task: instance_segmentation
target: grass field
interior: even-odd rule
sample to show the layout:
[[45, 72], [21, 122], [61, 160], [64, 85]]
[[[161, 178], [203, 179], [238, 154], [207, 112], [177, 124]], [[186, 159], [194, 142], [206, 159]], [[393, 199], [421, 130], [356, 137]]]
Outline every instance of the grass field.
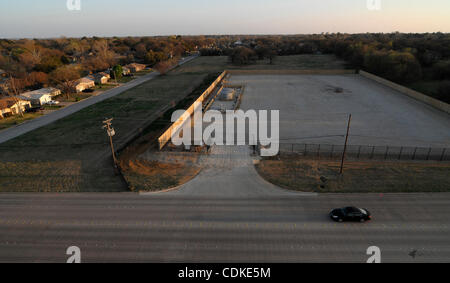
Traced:
[[[202, 84], [208, 75], [221, 72], [225, 69], [238, 67], [228, 65], [228, 57], [200, 57], [162, 76], [127, 91], [117, 96], [84, 109], [72, 115], [10, 141], [0, 145], [0, 192], [21, 191], [42, 191], [65, 192], [69, 191], [98, 192], [123, 191], [128, 190], [122, 179], [114, 174], [107, 135], [102, 128], [102, 121], [106, 118], [114, 118], [113, 125], [117, 134], [114, 138], [117, 141], [140, 130], [141, 125], [162, 108], [186, 97]], [[326, 56], [291, 56], [278, 58], [273, 66], [264, 61], [244, 68], [280, 68], [320, 68], [332, 66], [343, 66], [334, 57]], [[48, 178], [55, 175], [55, 166], [68, 166], [63, 164], [77, 164], [76, 168], [72, 170], [74, 175], [69, 174], [61, 175], [61, 178]], [[36, 174], [35, 170], [28, 170], [29, 164], [50, 164]], [[12, 175], [11, 167], [18, 168]]]
[[[117, 133], [116, 140], [131, 133], [138, 131], [140, 125], [154, 113], [164, 106], [189, 95], [203, 80], [211, 72], [218, 72], [224, 69], [225, 65], [216, 60], [209, 58], [198, 58], [177, 69], [165, 76], [161, 76], [117, 96], [94, 105], [58, 121], [0, 145], [0, 191], [123, 191], [127, 188], [119, 177], [114, 175], [107, 136], [102, 127], [102, 121], [106, 118], [114, 118], [113, 125]], [[27, 169], [26, 162], [40, 163], [69, 162], [79, 162], [81, 169], [77, 170], [78, 180], [73, 186], [61, 186], [61, 181], [56, 181], [47, 177], [53, 174], [52, 165], [38, 175]], [[13, 177], [10, 171], [4, 169], [13, 165], [20, 169]], [[29, 183], [31, 178], [40, 185], [39, 189]]]
[[256, 166], [257, 170], [262, 177], [268, 181], [278, 186], [288, 189], [299, 191], [323, 193], [401, 193], [424, 192], [450, 192], [450, 178], [448, 174], [450, 170], [450, 164], [446, 163], [435, 164], [429, 163], [401, 163], [379, 162], [347, 162], [345, 166], [345, 171], [343, 175], [339, 175], [340, 166], [340, 162], [330, 161], [319, 161], [298, 159], [290, 157], [282, 157], [281, 160], [263, 160]]
[[0, 119], [0, 130], [1, 130], [14, 126], [18, 125], [29, 120], [35, 119], [36, 118], [42, 115], [43, 114], [35, 113], [24, 113], [24, 116], [22, 117], [19, 115], [17, 115], [10, 117], [2, 119]]

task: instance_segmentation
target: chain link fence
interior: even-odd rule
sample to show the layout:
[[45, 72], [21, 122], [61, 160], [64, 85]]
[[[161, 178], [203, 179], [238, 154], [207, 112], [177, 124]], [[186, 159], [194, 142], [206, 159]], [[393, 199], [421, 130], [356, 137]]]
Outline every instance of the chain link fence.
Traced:
[[[450, 161], [450, 148], [439, 148], [409, 147], [387, 146], [371, 146], [349, 145], [347, 148], [346, 157], [350, 159], [363, 160], [401, 160], [442, 161]], [[344, 145], [312, 144], [300, 144], [284, 143], [280, 145], [280, 154], [298, 154], [308, 158], [327, 159], [338, 159], [343, 157]]]

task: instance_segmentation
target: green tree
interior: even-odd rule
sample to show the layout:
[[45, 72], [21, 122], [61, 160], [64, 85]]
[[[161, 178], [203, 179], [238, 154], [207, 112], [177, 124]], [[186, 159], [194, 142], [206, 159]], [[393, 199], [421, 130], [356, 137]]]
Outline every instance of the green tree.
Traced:
[[121, 65], [117, 65], [113, 67], [112, 70], [111, 74], [112, 78], [116, 80], [121, 78], [123, 74], [123, 67]]

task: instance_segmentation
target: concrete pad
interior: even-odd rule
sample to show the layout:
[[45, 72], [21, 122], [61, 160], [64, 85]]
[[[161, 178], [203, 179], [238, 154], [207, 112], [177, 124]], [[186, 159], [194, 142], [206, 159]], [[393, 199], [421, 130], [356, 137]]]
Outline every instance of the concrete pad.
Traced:
[[[382, 85], [358, 75], [233, 75], [230, 79], [230, 84], [244, 84], [246, 88], [241, 106], [242, 110], [280, 110], [280, 133], [281, 143], [343, 144], [349, 114], [353, 115], [351, 131], [350, 144], [355, 145], [399, 146], [426, 147], [450, 147], [450, 119], [449, 115]], [[334, 91], [338, 88], [342, 88], [341, 94]]]
[[255, 159], [251, 155], [251, 149], [247, 146], [212, 146], [210, 155], [203, 155], [200, 161], [200, 165], [204, 167], [203, 171], [194, 179], [178, 189], [167, 193], [167, 195], [190, 196], [241, 198], [249, 197], [280, 196], [299, 195], [310, 196], [315, 196], [318, 194], [304, 193], [297, 193], [279, 188], [267, 182], [260, 177], [256, 171], [253, 163]]

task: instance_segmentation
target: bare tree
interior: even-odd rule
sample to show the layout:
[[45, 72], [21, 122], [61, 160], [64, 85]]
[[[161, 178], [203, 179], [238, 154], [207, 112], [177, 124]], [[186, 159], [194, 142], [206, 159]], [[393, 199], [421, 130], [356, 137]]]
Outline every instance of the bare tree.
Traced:
[[20, 97], [19, 97], [23, 90], [24, 89], [22, 80], [16, 78], [10, 75], [10, 76], [7, 82], [7, 92], [9, 95], [14, 101], [17, 105], [19, 114], [22, 118], [24, 115], [22, 109], [21, 101]]
[[63, 66], [57, 69], [50, 74], [51, 78], [54, 82], [58, 84], [62, 92], [66, 94], [68, 99], [70, 96], [70, 94], [74, 93], [77, 82], [77, 81], [80, 77], [80, 74], [78, 70], [75, 66], [69, 65], [67, 66]]
[[169, 71], [177, 64], [178, 60], [178, 58], [173, 58], [173, 59], [162, 61], [156, 64], [154, 68], [162, 75], [166, 75], [168, 71]]

